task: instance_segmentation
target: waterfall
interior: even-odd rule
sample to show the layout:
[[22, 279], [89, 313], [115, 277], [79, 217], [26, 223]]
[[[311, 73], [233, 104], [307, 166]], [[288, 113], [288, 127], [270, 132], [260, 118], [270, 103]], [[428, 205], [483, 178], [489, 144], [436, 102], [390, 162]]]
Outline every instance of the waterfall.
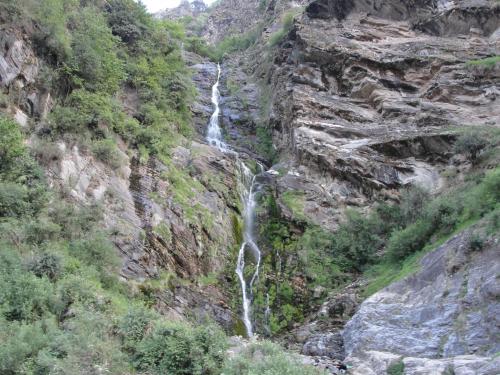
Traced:
[[[251, 301], [253, 298], [253, 283], [257, 280], [259, 273], [261, 258], [261, 253], [254, 236], [254, 223], [256, 202], [255, 198], [257, 187], [255, 181], [256, 177], [244, 163], [240, 161], [240, 171], [242, 186], [241, 198], [243, 203], [243, 215], [244, 223], [243, 242], [240, 247], [238, 257], [236, 270], [240, 283], [242, 291], [243, 307], [243, 318], [248, 337], [253, 337], [253, 329], [251, 319]], [[255, 260], [255, 270], [247, 287], [246, 281], [244, 277], [245, 257], [247, 250], [250, 250]]]
[[[256, 184], [256, 177], [243, 161], [240, 160], [237, 153], [236, 153], [241, 185], [240, 198], [243, 204], [243, 218], [244, 222], [243, 241], [239, 249], [236, 267], [235, 271], [238, 277], [240, 283], [242, 294], [242, 302], [243, 313], [242, 318], [248, 338], [253, 336], [253, 330], [251, 314], [251, 304], [253, 297], [253, 285], [258, 279], [261, 260], [261, 252], [256, 242], [254, 234], [254, 223], [256, 203], [256, 195], [258, 188], [258, 184]], [[219, 124], [219, 114], [220, 110], [219, 105], [220, 94], [218, 89], [221, 71], [219, 63], [217, 66], [217, 79], [212, 88], [212, 102], [214, 106], [214, 111], [210, 119], [208, 126], [206, 139], [209, 144], [216, 147], [222, 152], [233, 152], [223, 140], [221, 130]], [[255, 260], [255, 270], [248, 284], [244, 277], [245, 261], [245, 255], [249, 250]], [[263, 170], [262, 164], [258, 163], [261, 173]]]
[[212, 88], [212, 93], [211, 100], [214, 106], [214, 111], [211, 116], [208, 127], [207, 132], [206, 138], [208, 143], [213, 146], [217, 147], [220, 151], [225, 152], [228, 150], [227, 146], [224, 141], [223, 143], [221, 129], [219, 125], [219, 116], [220, 110], [219, 105], [220, 93], [218, 87], [219, 87], [220, 73], [221, 73], [220, 64], [217, 64], [217, 79], [215, 83]]

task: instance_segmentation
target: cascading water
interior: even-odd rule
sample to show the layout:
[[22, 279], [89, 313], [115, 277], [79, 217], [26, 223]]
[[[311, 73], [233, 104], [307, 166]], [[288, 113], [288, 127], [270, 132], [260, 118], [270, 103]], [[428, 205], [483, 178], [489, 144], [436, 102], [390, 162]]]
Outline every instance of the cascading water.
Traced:
[[[255, 198], [257, 187], [255, 181], [256, 177], [244, 163], [240, 162], [242, 185], [243, 187], [241, 197], [243, 204], [243, 213], [244, 225], [243, 242], [240, 247], [238, 255], [236, 271], [239, 279], [242, 291], [243, 307], [243, 319], [248, 337], [253, 337], [253, 329], [251, 319], [251, 301], [253, 297], [252, 290], [254, 282], [258, 279], [261, 259], [261, 253], [254, 237], [254, 222], [256, 202]], [[256, 263], [254, 272], [247, 288], [244, 275], [245, 263], [245, 255], [248, 248], [254, 257]]]
[[[243, 314], [242, 319], [246, 329], [247, 337], [253, 337], [253, 329], [251, 315], [251, 302], [253, 298], [253, 294], [252, 289], [255, 282], [258, 279], [261, 259], [261, 252], [256, 242], [254, 235], [254, 223], [256, 203], [255, 197], [257, 192], [256, 176], [252, 172], [238, 157], [237, 160], [240, 171], [241, 190], [240, 194], [243, 205], [243, 217], [244, 223], [243, 242], [240, 247], [237, 260], [236, 270], [239, 280], [242, 292], [243, 308]], [[206, 139], [209, 144], [216, 147], [223, 152], [232, 152], [222, 138], [222, 133], [219, 124], [219, 114], [220, 110], [219, 105], [220, 94], [218, 88], [221, 71], [219, 63], [217, 66], [217, 80], [212, 89], [212, 102], [214, 106], [214, 111], [212, 115], [208, 126]], [[255, 261], [255, 270], [248, 284], [244, 277], [245, 261], [245, 257], [247, 250], [251, 251]], [[262, 172], [262, 166], [258, 164]]]
[[227, 146], [224, 141], [223, 143], [221, 129], [219, 125], [219, 114], [220, 110], [219, 105], [220, 94], [218, 89], [221, 70], [220, 67], [220, 63], [217, 66], [217, 78], [216, 82], [212, 88], [212, 95], [211, 100], [214, 106], [214, 111], [211, 116], [208, 127], [207, 132], [206, 138], [209, 144], [216, 147], [223, 152], [227, 151]]

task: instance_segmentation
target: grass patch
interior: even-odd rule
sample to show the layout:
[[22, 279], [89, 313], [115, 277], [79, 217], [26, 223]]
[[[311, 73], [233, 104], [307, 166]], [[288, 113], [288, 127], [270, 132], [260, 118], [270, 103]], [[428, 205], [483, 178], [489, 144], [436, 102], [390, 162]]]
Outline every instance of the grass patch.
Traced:
[[281, 200], [287, 208], [289, 208], [294, 218], [302, 221], [306, 221], [306, 217], [304, 213], [305, 203], [305, 193], [300, 191], [286, 191], [280, 196]]
[[303, 7], [298, 7], [284, 13], [282, 17], [281, 22], [282, 26], [280, 30], [276, 32], [271, 35], [268, 41], [268, 45], [272, 47], [278, 45], [285, 37], [293, 27], [294, 18], [303, 11]]
[[489, 68], [493, 68], [496, 64], [500, 63], [500, 56], [492, 56], [486, 58], [468, 61], [466, 64], [469, 66], [480, 66]]

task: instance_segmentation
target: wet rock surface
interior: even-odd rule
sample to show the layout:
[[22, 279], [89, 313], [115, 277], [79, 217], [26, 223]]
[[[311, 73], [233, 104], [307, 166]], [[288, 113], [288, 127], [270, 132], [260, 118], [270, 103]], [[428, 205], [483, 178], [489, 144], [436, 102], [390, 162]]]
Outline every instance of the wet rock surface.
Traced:
[[212, 87], [217, 78], [217, 65], [207, 59], [193, 53], [188, 52], [184, 52], [184, 57], [186, 61], [193, 73], [192, 79], [197, 91], [196, 99], [191, 108], [193, 116], [193, 120], [196, 132], [200, 140], [203, 140], [206, 132], [207, 125], [213, 110], [211, 99], [212, 93]]

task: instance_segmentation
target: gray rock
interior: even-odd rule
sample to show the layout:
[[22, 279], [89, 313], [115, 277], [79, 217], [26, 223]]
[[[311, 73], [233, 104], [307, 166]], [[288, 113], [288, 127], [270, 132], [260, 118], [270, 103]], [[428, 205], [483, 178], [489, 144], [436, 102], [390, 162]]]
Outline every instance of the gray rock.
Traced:
[[[497, 339], [500, 332], [500, 322], [498, 317], [500, 311], [498, 274], [500, 274], [499, 245], [492, 239], [481, 252], [471, 253], [468, 248], [470, 232], [463, 232], [424, 257], [420, 263], [420, 271], [404, 280], [392, 284], [363, 302], [353, 318], [344, 326], [343, 337], [347, 357], [346, 361], [359, 369], [370, 367], [369, 363], [380, 356], [372, 353], [388, 353], [405, 358], [405, 369], [408, 361], [408, 374], [429, 374], [435, 364], [435, 369], [448, 366], [458, 373], [484, 373], [477, 370], [491, 363], [491, 356], [500, 351], [500, 346]], [[500, 371], [500, 367], [495, 367], [496, 371]]]
[[334, 359], [343, 360], [345, 355], [344, 354], [343, 342], [342, 335], [338, 332], [333, 333], [321, 334], [310, 337], [308, 340], [307, 340], [302, 349], [302, 354], [310, 356], [315, 356], [328, 357]]

